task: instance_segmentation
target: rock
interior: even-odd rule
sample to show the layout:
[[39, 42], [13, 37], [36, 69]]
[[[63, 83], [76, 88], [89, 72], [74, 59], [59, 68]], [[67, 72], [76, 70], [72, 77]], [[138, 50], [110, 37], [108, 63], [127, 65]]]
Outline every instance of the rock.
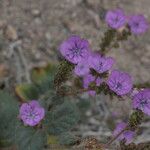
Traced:
[[0, 64], [0, 78], [6, 77], [8, 74], [8, 66], [4, 64]]
[[33, 9], [32, 12], [31, 12], [34, 17], [38, 17], [42, 14], [41, 13], [38, 9]]
[[4, 28], [6, 25], [6, 21], [2, 20], [0, 20], [0, 29]]
[[80, 25], [76, 22], [75, 22], [68, 20], [64, 20], [63, 25], [64, 23], [64, 25], [69, 31], [73, 33], [78, 31], [79, 28], [80, 30]]
[[100, 4], [100, 1], [98, 0], [84, 0], [85, 3], [89, 6], [94, 7]]
[[51, 41], [52, 38], [50, 33], [48, 31], [47, 33], [46, 31], [45, 36], [48, 41]]
[[5, 35], [8, 40], [13, 40], [11, 41], [17, 40], [18, 37], [16, 29], [14, 27], [10, 25], [9, 24], [6, 28], [5, 33]]
[[90, 138], [86, 138], [84, 141], [85, 145], [85, 150], [93, 150], [98, 149], [99, 150], [103, 150], [102, 147], [102, 146], [97, 139], [93, 137], [88, 137]]

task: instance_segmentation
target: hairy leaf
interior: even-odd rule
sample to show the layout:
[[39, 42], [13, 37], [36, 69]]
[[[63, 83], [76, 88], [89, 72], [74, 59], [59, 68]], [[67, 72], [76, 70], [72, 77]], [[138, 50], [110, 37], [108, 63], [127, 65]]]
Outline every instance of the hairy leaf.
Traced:
[[7, 145], [12, 144], [12, 138], [14, 135], [15, 134], [14, 131], [15, 128], [17, 123], [18, 105], [17, 101], [11, 96], [8, 94], [2, 91], [0, 91], [0, 146], [3, 146], [7, 144]]
[[42, 81], [47, 80], [47, 78], [49, 78], [53, 76], [55, 72], [56, 68], [57, 67], [53, 64], [49, 64], [51, 63], [48, 64], [44, 67], [37, 67], [32, 69], [31, 76], [33, 82], [37, 84], [38, 82], [38, 84], [44, 82]]
[[58, 144], [59, 142], [58, 141], [58, 137], [53, 135], [49, 135], [47, 139], [47, 144], [49, 145], [54, 144]]
[[66, 132], [62, 134], [59, 136], [59, 143], [63, 145], [71, 145], [76, 143], [78, 139], [72, 134], [70, 132]]
[[84, 122], [85, 120], [86, 122], [87, 116], [85, 115], [88, 109], [90, 108], [91, 104], [91, 99], [87, 99], [79, 97], [77, 98], [79, 99], [77, 103], [77, 107], [79, 108], [80, 114], [80, 121]]
[[23, 101], [25, 101], [33, 99], [37, 99], [39, 95], [38, 90], [34, 85], [30, 84], [20, 84], [22, 85], [17, 85], [15, 89], [15, 91], [18, 97]]
[[18, 126], [16, 130], [15, 141], [19, 150], [40, 150], [44, 149], [44, 147], [46, 143], [46, 133], [40, 129], [35, 129], [31, 127]]
[[17, 96], [23, 101], [34, 99], [38, 99], [40, 97], [38, 96], [44, 95], [47, 91], [52, 90], [53, 86], [54, 88], [53, 83], [54, 74], [56, 67], [57, 66], [50, 64], [49, 64], [44, 67], [34, 68], [31, 73], [31, 77], [33, 82], [32, 84], [25, 84], [17, 85], [15, 89]]
[[78, 110], [74, 104], [68, 101], [66, 101], [61, 105], [57, 106], [50, 111], [47, 115], [45, 123], [47, 127], [48, 131], [49, 134], [58, 135], [69, 130], [76, 124], [79, 119], [79, 115]]

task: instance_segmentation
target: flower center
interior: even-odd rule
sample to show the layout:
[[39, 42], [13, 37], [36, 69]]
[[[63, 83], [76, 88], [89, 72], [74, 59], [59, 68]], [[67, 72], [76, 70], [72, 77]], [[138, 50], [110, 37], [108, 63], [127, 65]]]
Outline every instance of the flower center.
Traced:
[[80, 50], [77, 46], [73, 51], [73, 55], [77, 56], [80, 55], [81, 51], [81, 48]]
[[101, 61], [99, 64], [99, 69], [100, 71], [103, 66], [103, 63]]
[[139, 23], [137, 22], [135, 22], [134, 25], [136, 28], [139, 27]]
[[33, 112], [29, 112], [28, 116], [30, 119], [34, 119], [35, 118], [35, 114]]
[[117, 16], [114, 20], [115, 24], [116, 23], [119, 21], [119, 17]]
[[82, 70], [86, 67], [84, 65], [80, 65], [80, 69]]
[[141, 99], [141, 100], [140, 104], [142, 108], [146, 105], [148, 104], [148, 100], [146, 99]]
[[121, 89], [122, 87], [122, 85], [119, 81], [116, 85], [116, 89]]
[[82, 49], [84, 48], [79, 48], [76, 43], [75, 46], [73, 48], [69, 49], [70, 51], [71, 52], [67, 55], [72, 59], [75, 57], [79, 57], [78, 56], [82, 57]]

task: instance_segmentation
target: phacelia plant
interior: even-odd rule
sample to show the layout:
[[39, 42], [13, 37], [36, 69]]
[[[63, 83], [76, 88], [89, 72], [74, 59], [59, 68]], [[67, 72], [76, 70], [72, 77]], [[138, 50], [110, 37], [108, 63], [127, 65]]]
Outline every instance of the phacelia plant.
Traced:
[[[105, 21], [108, 26], [108, 29], [104, 35], [100, 44], [100, 47], [98, 51], [93, 51], [88, 41], [76, 35], [71, 36], [60, 44], [59, 49], [63, 59], [59, 66], [52, 65], [48, 65], [43, 68], [34, 68], [31, 73], [32, 84], [28, 84], [18, 85], [15, 90], [16, 94], [19, 98], [18, 102], [11, 96], [4, 91], [0, 91], [0, 146], [15, 145], [20, 150], [41, 150], [54, 144], [69, 145], [79, 143], [79, 137], [76, 137], [71, 131], [80, 119], [81, 122], [80, 116], [82, 113], [78, 103], [75, 101], [71, 101], [69, 96], [73, 96], [79, 99], [78, 102], [80, 102], [80, 98], [76, 96], [86, 91], [91, 97], [102, 93], [111, 97], [115, 96], [120, 99], [131, 98], [133, 111], [130, 115], [128, 122], [122, 122], [117, 124], [112, 135], [112, 139], [106, 143], [98, 145], [98, 148], [102, 150], [109, 148], [112, 142], [116, 140], [120, 141], [120, 150], [136, 148], [132, 141], [136, 135], [136, 132], [143, 119], [144, 115], [150, 115], [150, 89], [149, 84], [144, 84], [142, 87], [138, 85], [134, 85], [134, 80], [130, 74], [118, 69], [114, 69], [115, 59], [106, 55], [109, 49], [119, 47], [119, 42], [126, 40], [133, 34], [138, 35], [144, 33], [148, 30], [149, 26], [148, 22], [143, 15], [136, 15], [126, 16], [123, 10], [119, 9], [111, 10], [106, 13]], [[78, 81], [78, 84], [74, 85], [74, 80]], [[67, 84], [68, 79], [71, 83]]]

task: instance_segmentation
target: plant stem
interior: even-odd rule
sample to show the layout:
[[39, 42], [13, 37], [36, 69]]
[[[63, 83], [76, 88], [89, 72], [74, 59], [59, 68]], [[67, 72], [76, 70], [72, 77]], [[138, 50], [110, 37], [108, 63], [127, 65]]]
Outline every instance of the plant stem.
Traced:
[[66, 60], [64, 60], [59, 64], [58, 69], [55, 75], [54, 80], [54, 85], [56, 89], [60, 87], [62, 84], [62, 83], [66, 82], [71, 75], [71, 71], [73, 70], [74, 66], [74, 65], [70, 63]]
[[90, 90], [92, 89], [80, 89], [80, 90], [72, 92], [65, 93], [65, 96], [69, 96], [78, 94], [89, 91]]
[[104, 34], [104, 38], [103, 36], [102, 41], [100, 44], [100, 50], [104, 55], [106, 51], [106, 47], [107, 48], [110, 46], [114, 39], [116, 35], [116, 31], [112, 29], [108, 29]]

